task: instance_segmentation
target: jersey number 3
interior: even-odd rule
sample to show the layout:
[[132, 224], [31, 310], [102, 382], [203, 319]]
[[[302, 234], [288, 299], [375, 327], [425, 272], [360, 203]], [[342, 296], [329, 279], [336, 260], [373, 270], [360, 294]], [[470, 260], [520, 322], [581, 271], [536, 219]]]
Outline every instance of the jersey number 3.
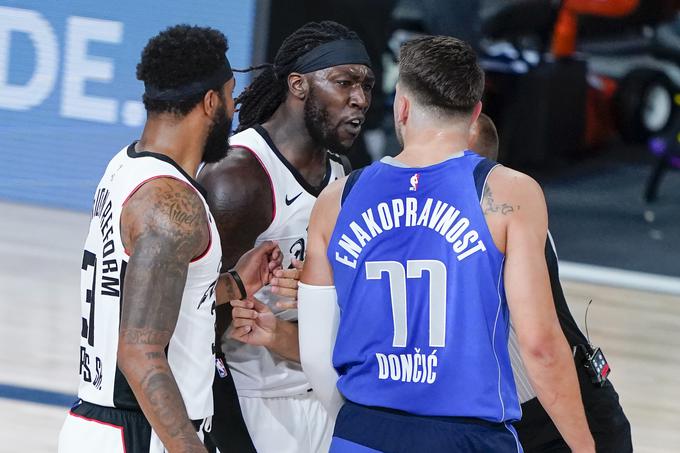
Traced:
[[394, 327], [393, 347], [407, 347], [407, 302], [406, 279], [422, 278], [424, 270], [429, 273], [429, 347], [445, 347], [446, 319], [447, 268], [443, 262], [436, 260], [408, 260], [406, 270], [401, 262], [393, 261], [376, 261], [366, 262], [366, 279], [371, 280], [381, 280], [384, 272], [388, 275], [391, 297], [393, 323]]

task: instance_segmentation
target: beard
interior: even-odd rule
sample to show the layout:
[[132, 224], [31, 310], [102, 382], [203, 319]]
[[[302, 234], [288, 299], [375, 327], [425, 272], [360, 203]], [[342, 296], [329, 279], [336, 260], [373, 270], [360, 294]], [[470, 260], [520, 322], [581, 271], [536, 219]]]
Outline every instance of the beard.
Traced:
[[347, 155], [350, 149], [351, 145], [344, 145], [341, 141], [336, 130], [330, 125], [329, 114], [328, 110], [324, 107], [315, 94], [314, 90], [311, 86], [309, 93], [304, 105], [304, 122], [309, 134], [314, 141], [333, 153], [343, 155]]
[[228, 117], [225, 108], [219, 108], [212, 121], [206, 140], [203, 151], [202, 161], [206, 163], [214, 163], [219, 161], [226, 156], [228, 148], [228, 138], [231, 132], [232, 124], [232, 117]]

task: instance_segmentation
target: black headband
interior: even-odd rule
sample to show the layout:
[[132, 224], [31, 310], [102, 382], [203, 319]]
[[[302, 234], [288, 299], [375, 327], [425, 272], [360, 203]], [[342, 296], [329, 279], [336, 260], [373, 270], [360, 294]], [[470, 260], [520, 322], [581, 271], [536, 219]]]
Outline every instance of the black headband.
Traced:
[[196, 95], [201, 94], [218, 86], [222, 85], [229, 80], [233, 78], [232, 70], [227, 59], [226, 65], [218, 70], [207, 78], [174, 88], [166, 89], [161, 89], [145, 82], [145, 93], [146, 99], [160, 101], [180, 101], [188, 99]]
[[359, 64], [371, 67], [371, 62], [366, 50], [362, 42], [355, 39], [346, 39], [328, 42], [317, 47], [302, 55], [297, 59], [290, 72], [295, 72], [304, 74], [330, 67], [348, 64]]

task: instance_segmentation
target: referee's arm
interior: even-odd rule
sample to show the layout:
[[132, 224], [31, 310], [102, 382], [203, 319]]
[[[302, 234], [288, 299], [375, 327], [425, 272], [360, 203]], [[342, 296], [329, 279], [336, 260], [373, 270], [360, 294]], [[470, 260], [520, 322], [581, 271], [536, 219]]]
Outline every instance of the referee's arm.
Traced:
[[496, 196], [498, 202], [505, 202], [514, 209], [507, 215], [506, 240], [506, 259], [504, 274], [506, 295], [522, 358], [526, 366], [531, 383], [541, 403], [548, 413], [573, 452], [595, 452], [594, 444], [585, 416], [574, 364], [568, 344], [561, 329], [554, 306], [544, 252], [544, 248], [547, 235], [547, 210], [541, 188], [533, 179], [514, 171], [507, 172], [493, 172], [488, 182]]

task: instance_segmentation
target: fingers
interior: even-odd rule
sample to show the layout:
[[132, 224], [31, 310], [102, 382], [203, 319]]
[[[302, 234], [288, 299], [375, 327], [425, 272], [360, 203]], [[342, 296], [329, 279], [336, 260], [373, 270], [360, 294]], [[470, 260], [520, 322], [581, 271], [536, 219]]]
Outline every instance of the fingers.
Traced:
[[230, 338], [246, 343], [248, 337], [252, 330], [252, 326], [245, 326], [243, 327], [234, 327], [230, 329], [229, 334]]
[[300, 270], [302, 270], [303, 269], [304, 261], [293, 258], [291, 262], [295, 269]]
[[255, 321], [253, 319], [239, 318], [234, 318], [232, 321], [232, 326], [235, 328], [249, 327], [251, 331], [254, 325], [255, 325]]
[[232, 316], [234, 320], [239, 319], [256, 319], [258, 316], [258, 312], [252, 309], [241, 308], [236, 306], [232, 311]]
[[276, 269], [281, 267], [283, 258], [283, 254], [278, 246], [271, 252], [270, 260], [268, 266], [269, 271], [272, 272]]
[[250, 300], [253, 304], [253, 309], [259, 313], [267, 313], [272, 311], [270, 310], [269, 306], [254, 298], [250, 299]]
[[254, 307], [253, 299], [252, 298], [250, 299], [238, 300], [234, 300], [230, 301], [231, 306], [235, 308], [238, 307], [240, 308], [251, 309]]
[[295, 299], [297, 298], [297, 294], [298, 284], [301, 272], [302, 265], [302, 261], [293, 259], [292, 263], [294, 267], [290, 269], [282, 269], [274, 271], [274, 278], [272, 278], [270, 282], [273, 293], [280, 296]]
[[276, 307], [282, 310], [295, 309], [299, 308], [298, 307], [298, 303], [296, 299], [292, 301], [279, 301], [276, 303]]
[[277, 296], [286, 297], [294, 299], [296, 299], [298, 293], [297, 286], [297, 284], [295, 288], [291, 288], [279, 286], [273, 286], [272, 284], [272, 293], [276, 294]]
[[300, 269], [293, 268], [291, 269], [278, 269], [274, 271], [274, 278], [271, 283], [277, 278], [288, 279], [292, 279], [297, 282], [301, 273]]
[[277, 288], [290, 289], [297, 290], [299, 281], [299, 275], [294, 277], [290, 277], [282, 278], [276, 277], [272, 278], [270, 283], [273, 289]]
[[[269, 254], [273, 254], [274, 250], [278, 248], [278, 244], [274, 241], [267, 240], [258, 245], [255, 249], [264, 253]], [[280, 254], [280, 250], [279, 248], [279, 252]]]

